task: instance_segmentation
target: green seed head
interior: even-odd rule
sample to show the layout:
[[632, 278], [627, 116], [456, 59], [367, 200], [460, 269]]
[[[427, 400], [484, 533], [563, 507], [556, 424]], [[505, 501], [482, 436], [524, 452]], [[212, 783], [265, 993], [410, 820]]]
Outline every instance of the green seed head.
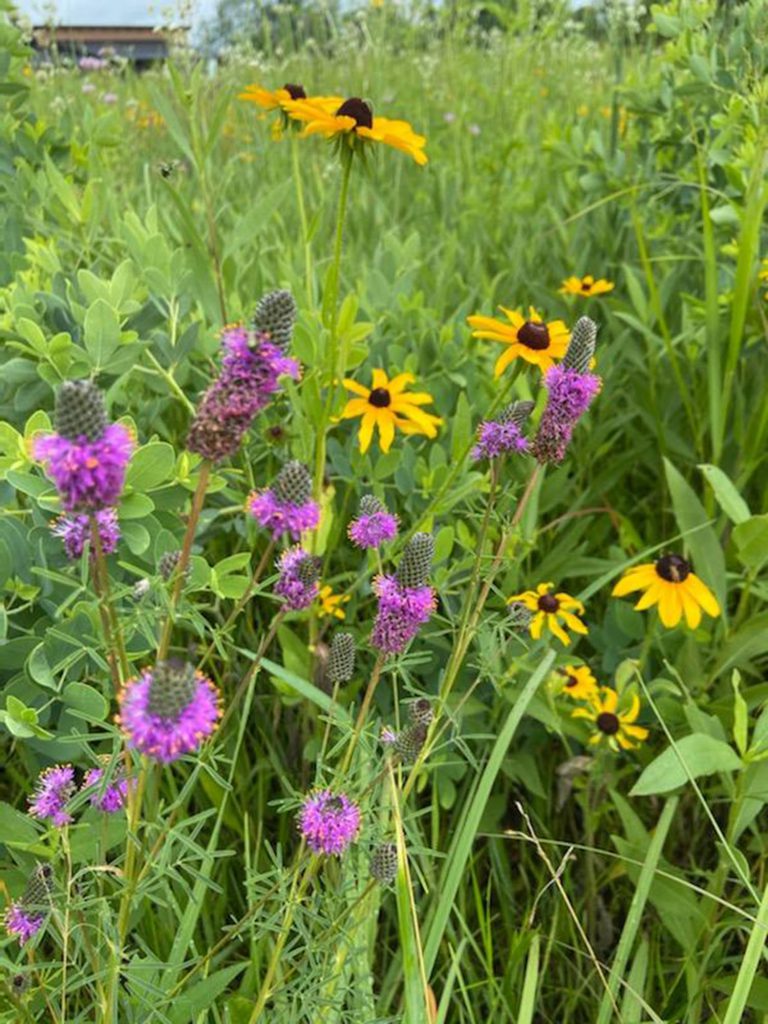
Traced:
[[197, 680], [194, 666], [179, 659], [170, 659], [157, 664], [152, 671], [147, 708], [150, 714], [167, 719], [177, 719], [183, 710], [191, 703], [197, 688]]
[[406, 728], [397, 735], [394, 744], [395, 751], [400, 757], [403, 762], [408, 763], [415, 761], [423, 747], [427, 736], [427, 726], [421, 723], [414, 723]]
[[102, 393], [91, 381], [85, 380], [65, 381], [57, 390], [54, 417], [55, 430], [58, 434], [71, 440], [84, 436], [91, 442], [98, 440], [103, 434], [108, 422]]
[[514, 423], [518, 428], [523, 429], [535, 406], [535, 402], [527, 400], [520, 400], [511, 403], [504, 409], [499, 418], [499, 422], [504, 423]]
[[297, 460], [293, 460], [284, 465], [274, 482], [271, 489], [280, 502], [285, 504], [304, 505], [310, 500], [312, 492], [312, 479], [306, 466]]
[[416, 533], [407, 544], [396, 572], [397, 579], [403, 587], [414, 588], [425, 586], [428, 579], [435, 548], [433, 535], [426, 533]]
[[334, 683], [348, 682], [354, 674], [356, 656], [354, 639], [350, 633], [341, 632], [335, 634], [331, 643], [327, 671], [329, 679]]
[[257, 304], [252, 323], [254, 330], [268, 334], [273, 343], [284, 348], [288, 346], [292, 339], [294, 326], [297, 315], [297, 309], [295, 301], [291, 293], [286, 290], [274, 290], [264, 295]]
[[370, 862], [370, 875], [378, 882], [383, 885], [389, 885], [396, 879], [398, 867], [398, 855], [396, 843], [385, 842], [376, 846], [373, 851]]
[[591, 362], [594, 356], [597, 332], [597, 324], [586, 316], [579, 319], [573, 329], [569, 345], [561, 365], [565, 368], [574, 370], [580, 373], [585, 373], [589, 371]]

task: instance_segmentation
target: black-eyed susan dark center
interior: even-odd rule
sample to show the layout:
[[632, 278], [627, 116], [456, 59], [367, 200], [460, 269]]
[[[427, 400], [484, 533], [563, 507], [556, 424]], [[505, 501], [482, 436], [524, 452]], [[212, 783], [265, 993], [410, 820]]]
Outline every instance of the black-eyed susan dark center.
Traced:
[[371, 106], [362, 99], [358, 97], [353, 97], [344, 101], [336, 112], [336, 116], [345, 116], [352, 117], [356, 122], [357, 127], [373, 128], [373, 115]]
[[574, 675], [568, 674], [565, 681], [564, 686], [567, 688], [572, 688], [578, 685], [578, 679]]
[[368, 403], [377, 408], [387, 408], [391, 403], [391, 396], [389, 391], [386, 388], [381, 387], [372, 389], [368, 397]]
[[620, 722], [617, 715], [611, 712], [602, 712], [597, 716], [596, 723], [598, 729], [607, 735], [614, 735], [620, 730]]
[[591, 291], [593, 285], [593, 281], [582, 280], [581, 287], [582, 291], [587, 292]]
[[560, 604], [557, 598], [550, 594], [546, 594], [538, 597], [538, 608], [542, 611], [548, 614], [553, 614], [558, 611]]
[[534, 322], [529, 320], [524, 323], [519, 329], [517, 333], [517, 339], [519, 343], [530, 349], [539, 351], [547, 349], [550, 343], [550, 338], [549, 331], [546, 324]]
[[288, 92], [292, 100], [306, 99], [307, 95], [302, 84], [285, 83], [282, 88]]
[[691, 572], [691, 566], [685, 559], [678, 555], [673, 554], [663, 556], [656, 561], [655, 568], [656, 572], [659, 577], [667, 582], [674, 583], [680, 583], [684, 582]]

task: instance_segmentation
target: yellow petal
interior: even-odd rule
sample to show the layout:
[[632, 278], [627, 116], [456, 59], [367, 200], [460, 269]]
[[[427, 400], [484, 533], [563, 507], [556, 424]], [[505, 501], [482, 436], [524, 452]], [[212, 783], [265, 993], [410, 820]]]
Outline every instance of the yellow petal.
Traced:
[[560, 625], [555, 615], [551, 614], [547, 616], [547, 625], [552, 634], [560, 640], [562, 644], [566, 646], [570, 645], [571, 640], [568, 634]]
[[630, 708], [619, 716], [622, 723], [631, 723], [636, 721], [640, 711], [641, 703], [637, 694], [636, 693], [632, 695], [632, 700]]
[[658, 605], [660, 617], [663, 624], [666, 628], [674, 628], [679, 622], [682, 615], [682, 609], [677, 590], [677, 584], [667, 584], [661, 584], [661, 592]]
[[567, 626], [574, 631], [582, 635], [588, 635], [588, 627], [578, 617], [567, 611], [562, 611], [560, 614]]
[[372, 373], [372, 389], [383, 388], [388, 388], [388, 377], [385, 371], [381, 369], [374, 369]]
[[650, 563], [636, 566], [628, 569], [612, 590], [612, 596], [620, 597], [637, 590], [644, 589], [649, 586], [658, 579], [654, 566]]
[[618, 695], [616, 691], [608, 687], [602, 687], [600, 693], [600, 707], [602, 712], [615, 713], [618, 703]]
[[345, 378], [342, 383], [346, 389], [362, 397], [367, 399], [370, 394], [370, 390], [362, 385], [351, 379]]
[[366, 400], [359, 398], [348, 400], [340, 416], [341, 419], [352, 418], [364, 415], [370, 408], [369, 404]]
[[679, 588], [679, 595], [686, 621], [687, 626], [691, 629], [696, 629], [700, 623], [701, 619], [701, 608], [692, 595], [684, 583]]
[[362, 418], [359, 434], [359, 444], [361, 453], [365, 454], [370, 446], [372, 438], [374, 426], [376, 422], [375, 414], [369, 410]]
[[691, 572], [684, 582], [683, 586], [705, 612], [714, 617], [720, 615], [720, 607], [714, 595], [698, 576]]
[[[411, 374], [406, 372], [398, 375], [391, 380], [388, 385], [388, 389], [392, 395], [398, 395], [407, 385], [415, 382], [415, 377]], [[407, 400], [411, 400], [411, 396], [409, 395]]]
[[538, 612], [531, 621], [529, 627], [531, 637], [536, 640], [540, 638], [544, 624], [545, 616], [543, 612]]
[[650, 608], [660, 600], [662, 587], [659, 580], [657, 579], [650, 584], [645, 592], [634, 606], [636, 610], [644, 611]]
[[498, 378], [520, 353], [518, 346], [514, 345], [507, 348], [496, 361], [494, 369], [494, 376]]
[[378, 417], [378, 423], [379, 429], [381, 450], [386, 454], [390, 449], [393, 442], [395, 433], [394, 418], [391, 414], [387, 415], [387, 410], [380, 410]]

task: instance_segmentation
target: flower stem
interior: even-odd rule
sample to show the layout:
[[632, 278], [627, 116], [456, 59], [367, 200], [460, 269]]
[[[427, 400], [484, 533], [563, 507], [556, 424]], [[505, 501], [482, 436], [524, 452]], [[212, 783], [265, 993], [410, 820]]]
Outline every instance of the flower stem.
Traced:
[[197, 526], [202, 509], [211, 473], [212, 465], [209, 460], [204, 460], [200, 468], [200, 473], [194, 494], [181, 552], [175, 571], [173, 588], [171, 595], [169, 614], [165, 622], [158, 647], [156, 660], [161, 661], [166, 657], [169, 648], [174, 622], [174, 615], [182, 590]]
[[91, 536], [94, 560], [93, 569], [93, 579], [99, 601], [99, 610], [102, 622], [115, 692], [119, 691], [121, 683], [129, 677], [130, 673], [122, 631], [111, 598], [108, 569], [99, 531], [98, 524], [95, 516], [90, 516]]
[[345, 754], [340, 770], [340, 775], [344, 775], [348, 769], [356, 746], [358, 742], [379, 681], [385, 660], [385, 655], [381, 652], [377, 658], [359, 711], [354, 730]]
[[292, 166], [302, 237], [304, 256], [306, 290], [308, 306], [313, 307], [313, 280], [311, 247], [301, 173], [300, 168], [298, 142], [296, 131], [291, 131], [291, 146]]

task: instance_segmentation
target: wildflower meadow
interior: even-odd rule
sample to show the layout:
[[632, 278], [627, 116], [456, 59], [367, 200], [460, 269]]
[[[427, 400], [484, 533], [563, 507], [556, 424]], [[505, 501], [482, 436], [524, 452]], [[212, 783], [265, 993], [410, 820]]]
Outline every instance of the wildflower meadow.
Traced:
[[211, 58], [177, 32], [169, 59], [140, 70], [115, 54], [41, 53], [8, 0], [0, 0], [0, 746], [0, 1021], [16, 1024], [684, 1024], [768, 1022], [768, 229], [768, 3], [764, 0], [601, 0], [577, 9], [561, 0], [473, 4], [255, 5], [250, 22]]

